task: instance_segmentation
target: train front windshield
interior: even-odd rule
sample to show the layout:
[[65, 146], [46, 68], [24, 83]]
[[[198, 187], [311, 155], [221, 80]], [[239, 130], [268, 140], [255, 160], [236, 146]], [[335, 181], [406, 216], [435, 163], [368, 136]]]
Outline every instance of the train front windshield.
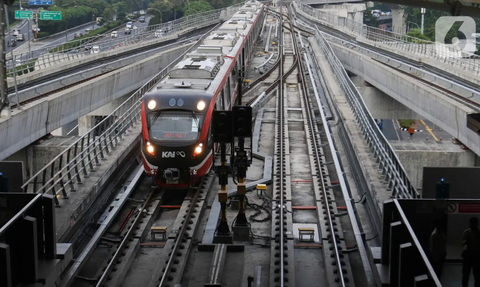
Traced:
[[191, 111], [162, 111], [155, 113], [150, 113], [148, 116], [148, 126], [151, 139], [158, 142], [181, 141], [195, 141], [199, 136], [203, 122], [203, 115], [196, 114]]

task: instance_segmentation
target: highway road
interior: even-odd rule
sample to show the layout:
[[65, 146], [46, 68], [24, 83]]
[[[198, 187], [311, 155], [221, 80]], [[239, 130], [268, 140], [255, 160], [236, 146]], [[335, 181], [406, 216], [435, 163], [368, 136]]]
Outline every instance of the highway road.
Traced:
[[422, 130], [422, 132], [417, 132], [412, 136], [406, 131], [400, 130], [400, 126], [397, 120], [391, 119], [384, 119], [382, 131], [388, 141], [401, 141], [405, 140], [414, 141], [425, 141], [428, 136], [430, 141], [435, 141], [448, 140], [452, 137], [450, 134], [436, 126], [432, 122], [423, 119], [419, 120], [418, 127], [415, 129]]
[[[54, 47], [62, 44], [66, 42], [66, 38], [69, 41], [75, 38], [75, 34], [80, 33], [85, 34], [85, 29], [95, 29], [100, 27], [95, 24], [88, 26], [81, 25], [77, 28], [67, 32], [67, 38], [64, 33], [60, 33], [52, 37], [41, 39], [37, 41], [33, 42], [33, 33], [29, 30], [27, 20], [20, 27], [21, 34], [24, 34], [25, 40], [23, 41], [17, 41], [17, 46], [13, 48], [13, 53], [22, 55], [15, 55], [14, 57], [17, 65], [24, 63], [30, 58], [37, 58], [46, 53], [49, 49], [41, 49], [43, 48]], [[132, 30], [132, 35], [125, 35], [124, 31], [125, 29], [123, 24], [122, 27], [118, 29], [118, 42], [122, 41], [124, 37], [135, 35]], [[100, 44], [101, 51], [112, 49], [114, 42], [118, 45], [117, 41], [112, 42]], [[148, 26], [150, 16], [147, 16], [145, 23], [134, 22], [134, 26], [137, 26], [137, 30], [144, 27]], [[12, 62], [8, 60], [10, 57], [10, 50], [6, 50], [8, 51], [7, 57], [7, 67], [12, 67]], [[29, 49], [28, 44], [28, 36], [30, 36], [30, 50], [32, 53], [28, 56]], [[90, 51], [72, 51], [72, 53], [90, 53]], [[105, 42], [105, 38], [101, 38], [101, 42]], [[106, 35], [106, 37], [110, 38], [110, 33]], [[10, 34], [8, 39], [11, 39]], [[32, 20], [30, 24], [34, 22]]]

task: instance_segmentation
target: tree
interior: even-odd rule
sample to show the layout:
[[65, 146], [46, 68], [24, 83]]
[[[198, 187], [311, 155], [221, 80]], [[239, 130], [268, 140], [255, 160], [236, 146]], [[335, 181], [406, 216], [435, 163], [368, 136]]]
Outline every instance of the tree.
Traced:
[[372, 15], [372, 9], [370, 8], [366, 8], [368, 9], [364, 11], [364, 20], [363, 20], [366, 25], [374, 27], [378, 27], [378, 22], [377, 18]]
[[[151, 10], [147, 10], [155, 16], [155, 18], [160, 19], [164, 22], [170, 21], [174, 19], [173, 14], [173, 6], [169, 5], [169, 4], [162, 1], [156, 0], [158, 1], [152, 2], [149, 4], [149, 8], [153, 8]], [[161, 11], [161, 16], [160, 14], [158, 11]]]
[[106, 8], [103, 13], [102, 16], [105, 21], [109, 22], [113, 20], [113, 13], [114, 15], [112, 8]]
[[428, 41], [430, 41], [430, 39], [428, 37], [421, 33], [421, 30], [417, 28], [412, 28], [414, 29], [410, 29], [410, 31], [406, 34], [409, 36], [420, 39]]
[[196, 14], [202, 12], [213, 10], [213, 8], [208, 2], [201, 0], [200, 1], [196, 1], [190, 2], [188, 7], [184, 10], [184, 16], [186, 16]]

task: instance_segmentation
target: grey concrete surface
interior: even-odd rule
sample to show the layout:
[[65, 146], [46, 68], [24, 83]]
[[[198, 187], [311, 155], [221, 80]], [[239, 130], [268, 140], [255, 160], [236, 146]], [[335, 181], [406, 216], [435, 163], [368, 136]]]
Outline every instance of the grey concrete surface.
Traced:
[[361, 76], [376, 87], [411, 109], [418, 114], [434, 123], [461, 141], [477, 154], [480, 154], [480, 136], [467, 128], [466, 121], [467, 114], [476, 112], [475, 110], [424, 84], [414, 80], [410, 77], [378, 63], [366, 57], [362, 54], [331, 42], [332, 48], [346, 69], [353, 73]]
[[362, 96], [362, 97], [370, 112], [375, 119], [417, 119], [422, 117], [417, 114], [410, 109], [396, 100], [375, 87], [367, 84], [363, 78], [354, 75], [350, 77], [352, 81], [356, 86]]
[[460, 146], [452, 144], [448, 142], [442, 143], [437, 143], [432, 141], [426, 142], [427, 141], [422, 142], [390, 141], [405, 169], [409, 175], [412, 182], [418, 189], [422, 189], [423, 167], [429, 166], [436, 167], [471, 167], [475, 166], [475, 155], [470, 151], [461, 149]]
[[[314, 18], [298, 10], [295, 11], [305, 17], [321, 24], [338, 30], [354, 37], [356, 41], [380, 48], [385, 50], [416, 61], [427, 64], [461, 78], [476, 84], [480, 84], [480, 77], [478, 77], [478, 70], [476, 74], [464, 69], [459, 66], [453, 66], [440, 59], [435, 55], [427, 55], [422, 51], [425, 49], [420, 49], [416, 52], [407, 51], [406, 49], [402, 49], [402, 45], [424, 45], [422, 44], [406, 44], [398, 43], [394, 46], [389, 43], [384, 43], [372, 41], [358, 35], [346, 28], [339, 28], [338, 26], [334, 26], [326, 22], [322, 22], [320, 19]], [[403, 12], [399, 11], [397, 12], [401, 13]]]
[[39, 100], [33, 103], [24, 105], [22, 110], [13, 110], [11, 119], [0, 119], [0, 138], [5, 139], [0, 142], [0, 160], [16, 152], [41, 137], [55, 130], [108, 103], [117, 98], [137, 89], [147, 81], [184, 52], [189, 46], [183, 45], [158, 54], [140, 61], [133, 65], [118, 69], [113, 72]]

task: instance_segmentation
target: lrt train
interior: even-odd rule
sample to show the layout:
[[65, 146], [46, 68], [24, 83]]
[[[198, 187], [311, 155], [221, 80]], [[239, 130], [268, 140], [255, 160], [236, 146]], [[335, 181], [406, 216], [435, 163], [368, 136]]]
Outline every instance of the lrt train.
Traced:
[[[156, 185], [168, 188], [186, 188], [194, 185], [199, 178], [208, 173], [213, 164], [214, 147], [211, 126], [213, 110], [230, 110], [236, 100], [238, 85], [238, 71], [242, 65], [247, 65], [249, 56], [253, 54], [255, 43], [262, 28], [265, 16], [264, 5], [256, 1], [246, 3], [227, 21], [205, 38], [198, 48], [184, 57], [152, 90], [145, 94], [141, 109], [142, 131], [141, 151], [144, 167], [147, 174], [152, 176]], [[245, 63], [240, 62], [245, 58]]]

